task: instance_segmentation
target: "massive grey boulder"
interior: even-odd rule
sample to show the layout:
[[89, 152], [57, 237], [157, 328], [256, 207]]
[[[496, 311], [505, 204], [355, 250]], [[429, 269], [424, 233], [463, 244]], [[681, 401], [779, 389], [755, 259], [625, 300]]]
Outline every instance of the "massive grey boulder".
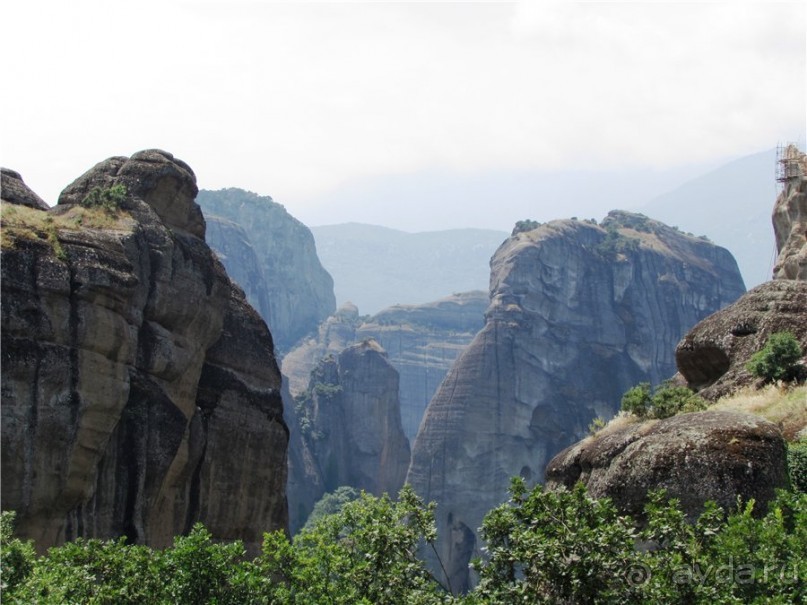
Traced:
[[800, 343], [803, 350], [807, 352], [807, 281], [777, 279], [757, 286], [731, 305], [711, 315], [693, 327], [677, 345], [676, 358], [678, 369], [690, 388], [698, 391], [699, 395], [709, 400], [716, 400], [756, 381], [746, 367], [752, 356], [764, 347], [771, 334], [786, 331], [792, 333]]
[[591, 497], [609, 497], [622, 513], [641, 518], [650, 489], [665, 489], [670, 497], [679, 499], [683, 511], [693, 520], [703, 512], [704, 504], [710, 499], [727, 510], [734, 510], [739, 495], [745, 503], [754, 498], [758, 511], [764, 511], [766, 503], [775, 498], [775, 490], [788, 486], [785, 439], [777, 426], [757, 416], [732, 412], [708, 411], [680, 415], [657, 421], [640, 422], [610, 429], [570, 446], [552, 459], [546, 469], [547, 489], [571, 488], [579, 481], [584, 482]]
[[270, 198], [234, 188], [215, 191], [200, 190], [197, 200], [211, 226], [208, 239], [211, 246], [217, 252], [232, 278], [243, 287], [250, 302], [267, 322], [275, 338], [275, 343], [280, 357], [300, 339], [316, 329], [319, 324], [336, 309], [332, 278], [320, 263], [312, 234], [309, 229]]
[[520, 475], [533, 482], [542, 480], [544, 468], [552, 456], [584, 435], [593, 417], [614, 415], [623, 392], [640, 381], [660, 382], [675, 373], [674, 347], [686, 330], [704, 317], [735, 300], [745, 290], [735, 261], [726, 250], [639, 215], [613, 211], [601, 224], [572, 220], [554, 221], [530, 231], [516, 233], [498, 249], [491, 262], [491, 301], [484, 326], [455, 364], [430, 403], [415, 442], [407, 480], [425, 500], [437, 502], [438, 550], [455, 591], [469, 586], [468, 560], [479, 548], [474, 534], [486, 512], [506, 499], [510, 477]]
[[41, 210], [49, 210], [49, 205], [26, 185], [18, 172], [5, 168], [0, 168], [0, 196], [2, 196], [2, 200], [11, 204], [25, 206]]
[[[40, 549], [80, 536], [106, 538], [125, 536], [135, 542], [163, 548], [199, 520], [219, 539], [243, 539], [252, 552], [258, 549], [263, 531], [287, 527], [286, 454], [288, 431], [283, 419], [280, 376], [269, 331], [204, 241], [205, 222], [194, 198], [198, 189], [190, 167], [164, 151], [150, 150], [101, 162], [65, 189], [57, 207], [49, 211], [4, 208], [2, 266], [2, 509], [17, 511], [19, 533], [34, 540]], [[118, 213], [82, 209], [81, 202], [95, 187], [106, 188], [121, 185], [127, 189]]]

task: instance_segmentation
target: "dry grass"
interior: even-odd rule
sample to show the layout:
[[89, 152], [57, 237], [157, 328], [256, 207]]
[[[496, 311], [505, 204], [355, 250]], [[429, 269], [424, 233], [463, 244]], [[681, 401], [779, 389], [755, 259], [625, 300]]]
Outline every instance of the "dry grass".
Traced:
[[770, 385], [758, 390], [750, 386], [729, 397], [724, 398], [715, 403], [710, 409], [743, 412], [760, 416], [778, 425], [787, 439], [792, 441], [796, 439], [796, 435], [807, 427], [807, 386], [784, 388]]
[[13, 248], [19, 239], [35, 240], [37, 239], [50, 241], [58, 255], [58, 232], [64, 230], [80, 230], [85, 228], [103, 230], [131, 231], [135, 223], [127, 213], [120, 211], [113, 214], [101, 209], [89, 209], [75, 205], [63, 214], [55, 214], [23, 206], [0, 203], [0, 244], [3, 249]]

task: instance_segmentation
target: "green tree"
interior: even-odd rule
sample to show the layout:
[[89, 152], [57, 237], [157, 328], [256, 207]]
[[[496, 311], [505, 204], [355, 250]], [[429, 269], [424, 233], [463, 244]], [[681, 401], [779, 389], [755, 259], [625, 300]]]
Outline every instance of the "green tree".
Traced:
[[378, 499], [363, 492], [358, 500], [345, 503], [339, 512], [322, 518], [299, 533], [291, 544], [283, 533], [266, 534], [262, 555], [253, 563], [260, 577], [277, 579], [262, 584], [261, 598], [270, 603], [320, 604], [383, 604], [396, 605], [400, 603], [427, 604], [444, 602], [450, 597], [416, 556], [421, 544], [433, 544], [436, 537], [434, 522], [434, 505], [426, 506], [408, 485], [401, 490], [397, 503], [385, 495]]
[[807, 493], [807, 438], [800, 441], [788, 444], [788, 450], [787, 454], [789, 477], [792, 491], [803, 494]]
[[766, 382], [785, 381], [791, 381], [803, 378], [800, 366], [797, 365], [803, 354], [798, 342], [791, 332], [778, 332], [771, 335], [762, 349], [753, 355], [746, 367], [752, 375], [762, 379]]
[[315, 505], [305, 524], [304, 528], [312, 528], [320, 520], [326, 516], [338, 513], [346, 503], [354, 501], [361, 497], [361, 493], [353, 487], [347, 486], [341, 486], [332, 492], [325, 494]]

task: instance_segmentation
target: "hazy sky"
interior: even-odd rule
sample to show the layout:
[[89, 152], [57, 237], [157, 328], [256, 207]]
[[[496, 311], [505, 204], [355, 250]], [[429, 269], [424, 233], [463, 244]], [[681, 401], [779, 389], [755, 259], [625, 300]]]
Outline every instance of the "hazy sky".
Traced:
[[[387, 179], [410, 186], [421, 177], [438, 179], [443, 195], [420, 208], [422, 229], [430, 228], [429, 208], [461, 206], [463, 196], [450, 186], [491, 175], [520, 175], [577, 169], [657, 172], [695, 165], [711, 165], [805, 136], [807, 13], [804, 2], [778, 3], [537, 2], [447, 3], [277, 3], [250, 1], [139, 0], [135, 2], [10, 0], [4, 3], [1, 45], [4, 87], [0, 99], [0, 164], [18, 170], [29, 185], [52, 205], [63, 187], [99, 160], [157, 146], [190, 163], [202, 188], [240, 187], [273, 197], [308, 223], [338, 222], [333, 192]], [[388, 226], [397, 226], [394, 211], [380, 198], [367, 216], [389, 216]], [[493, 214], [507, 224], [522, 216], [507, 216], [506, 199], [499, 199]], [[359, 220], [362, 208], [346, 209], [344, 220]]]

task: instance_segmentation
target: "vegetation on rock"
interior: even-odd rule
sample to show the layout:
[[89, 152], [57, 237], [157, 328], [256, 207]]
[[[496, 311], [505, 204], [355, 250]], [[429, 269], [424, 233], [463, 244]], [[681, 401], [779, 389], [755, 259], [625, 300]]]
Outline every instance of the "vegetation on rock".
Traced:
[[804, 380], [804, 367], [798, 363], [802, 357], [803, 353], [797, 339], [789, 332], [778, 332], [771, 335], [762, 349], [752, 356], [746, 367], [755, 377], [763, 379], [766, 383], [780, 381], [788, 382]]
[[670, 417], [683, 412], [691, 412], [704, 410], [707, 406], [706, 402], [687, 387], [678, 386], [668, 381], [658, 386], [651, 394], [651, 384], [644, 382], [631, 388], [623, 396], [621, 402], [621, 410], [641, 418], [661, 419]]

